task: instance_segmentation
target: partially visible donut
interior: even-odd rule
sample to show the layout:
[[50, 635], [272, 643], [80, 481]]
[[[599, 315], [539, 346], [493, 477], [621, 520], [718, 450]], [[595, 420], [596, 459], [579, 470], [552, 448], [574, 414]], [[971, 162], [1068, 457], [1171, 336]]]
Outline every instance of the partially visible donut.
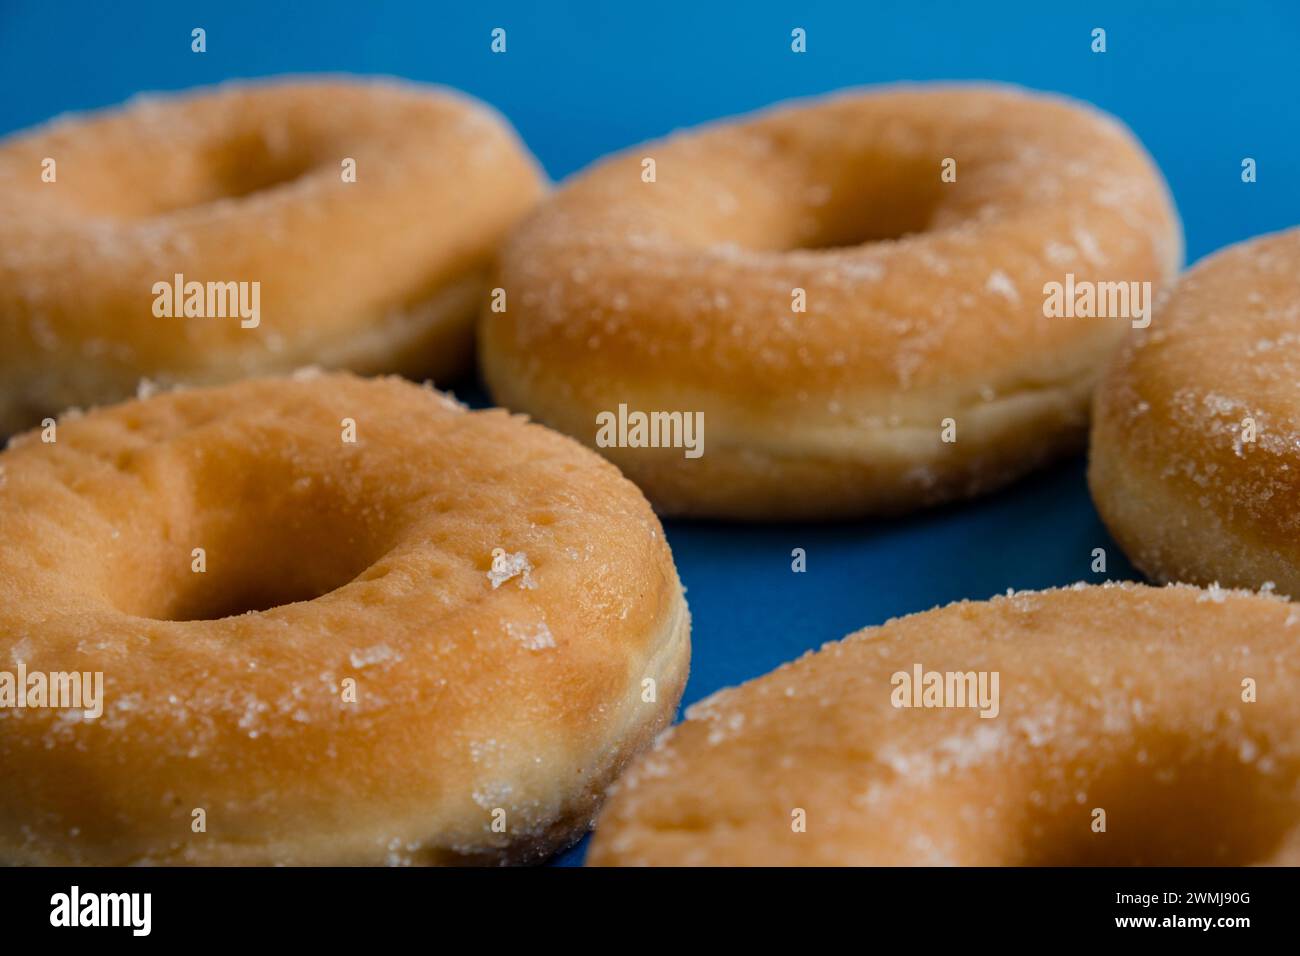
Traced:
[[[313, 364], [445, 379], [465, 370], [470, 361], [473, 317], [486, 294], [486, 272], [500, 238], [543, 193], [544, 177], [505, 121], [483, 104], [449, 90], [387, 80], [302, 79], [286, 82], [244, 83], [180, 95], [132, 100], [126, 108], [64, 118], [0, 142], [0, 436], [31, 425], [47, 413], [129, 397], [143, 376], [161, 382], [213, 383]], [[175, 286], [177, 276], [202, 286], [202, 317], [183, 315], [184, 302], [163, 302], [160, 284]], [[256, 281], [258, 317], [229, 316], [233, 282], [251, 316]]]
[[662, 529], [642, 495], [611, 465], [564, 437], [498, 411], [468, 412], [434, 391], [394, 378], [365, 380], [339, 373], [166, 393], [63, 421], [50, 445], [30, 436], [0, 455], [0, 672], [103, 673], [102, 715], [88, 719], [80, 709], [0, 707], [0, 864], [358, 864], [534, 861], [579, 837], [623, 763], [670, 720], [682, 690], [689, 658], [689, 614]]
[[484, 312], [480, 334], [481, 365], [495, 399], [595, 446], [600, 414], [680, 411], [704, 414], [703, 455], [687, 457], [681, 447], [600, 447], [664, 512], [749, 518], [808, 517], [899, 511], [991, 489], [1085, 440], [1089, 397], [1104, 362], [1132, 324], [1129, 318], [1047, 318], [1044, 309], [1048, 282], [1151, 282], [1153, 295], [1175, 274], [1182, 255], [1179, 224], [1160, 173], [1130, 133], [1107, 115], [1066, 100], [1001, 87], [893, 87], [802, 102], [631, 149], [575, 178], [525, 222], [503, 249], [498, 281], [507, 303]]
[[1091, 443], [1090, 486], [1100, 515], [1133, 563], [1154, 579], [1258, 587], [1272, 581], [1281, 592], [1300, 598], [1300, 228], [1238, 244], [1203, 261], [1184, 276], [1149, 328], [1125, 346], [1098, 390]]
[[[1300, 864], [1300, 605], [1253, 593], [1125, 584], [1012, 594], [986, 602], [963, 602], [870, 628], [698, 704], [623, 776], [600, 817], [588, 860], [602, 865], [863, 865]], [[959, 704], [955, 679], [950, 696], [929, 696], [930, 674], [982, 675], [992, 706], [928, 706], [926, 701]]]

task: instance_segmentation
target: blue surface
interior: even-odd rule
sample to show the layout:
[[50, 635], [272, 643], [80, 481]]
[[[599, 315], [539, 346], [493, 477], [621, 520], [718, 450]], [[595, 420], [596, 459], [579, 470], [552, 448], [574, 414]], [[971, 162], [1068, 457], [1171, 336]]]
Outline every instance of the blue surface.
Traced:
[[[141, 90], [185, 88], [235, 77], [326, 71], [392, 74], [457, 86], [494, 104], [512, 120], [553, 177], [562, 178], [607, 152], [678, 128], [789, 98], [854, 85], [910, 79], [995, 79], [1072, 94], [1117, 114], [1136, 131], [1166, 173], [1184, 220], [1189, 261], [1236, 240], [1300, 223], [1300, 3], [1131, 2], [1078, 4], [828, 3], [470, 4], [356, 2], [318, 3], [33, 3], [0, 1], [0, 132], [22, 128], [64, 111], [113, 104]], [[963, 597], [984, 598], [1003, 590], [1134, 575], [1100, 526], [1087, 494], [1081, 461], [1045, 471], [996, 496], [899, 521], [757, 527], [671, 523], [668, 532], [694, 614], [694, 662], [685, 702], [758, 674], [859, 627]], [[1109, 552], [1109, 575], [1090, 573], [1091, 549], [1102, 546]], [[507, 54], [489, 52], [489, 32], [498, 25], [507, 29]], [[190, 29], [207, 29], [208, 53], [190, 53]], [[790, 29], [807, 29], [808, 53], [790, 53]], [[1258, 160], [1258, 183], [1240, 182], [1241, 159]], [[1090, 52], [1092, 28], [1107, 29], [1107, 53]], [[808, 572], [792, 574], [790, 551], [807, 549]], [[560, 861], [579, 862], [581, 846]]]

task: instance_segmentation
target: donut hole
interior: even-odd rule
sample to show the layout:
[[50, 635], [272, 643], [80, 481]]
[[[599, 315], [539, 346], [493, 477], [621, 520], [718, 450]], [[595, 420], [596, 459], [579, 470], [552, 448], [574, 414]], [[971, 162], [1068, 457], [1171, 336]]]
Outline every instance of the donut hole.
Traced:
[[358, 579], [391, 549], [390, 525], [401, 518], [384, 505], [382, 489], [359, 488], [322, 469], [311, 475], [299, 474], [291, 459], [273, 463], [250, 461], [247, 455], [227, 462], [200, 458], [191, 476], [201, 476], [189, 496], [177, 496], [175, 514], [154, 526], [153, 540], [135, 541], [124, 553], [133, 557], [132, 565], [109, 569], [110, 601], [123, 613], [165, 621], [214, 620], [319, 598]]
[[[1024, 866], [1142, 866], [1239, 866], [1267, 861], [1288, 837], [1294, 823], [1294, 803], [1282, 785], [1293, 776], [1283, 773], [1266, 773], [1243, 759], [1240, 750], [1223, 747], [1207, 752], [1203, 743], [1178, 736], [1144, 742], [1142, 749], [1149, 757], [1140, 760], [1137, 749], [1124, 760], [1111, 761], [1076, 790], [1086, 798], [1081, 802], [1071, 793], [1044, 817], [1033, 811], [1030, 829], [1034, 834]], [[1095, 809], [1105, 810], [1105, 832], [1092, 831]]]
[[314, 600], [355, 580], [372, 562], [363, 548], [351, 554], [327, 540], [318, 530], [284, 523], [261, 525], [260, 531], [251, 528], [239, 535], [218, 535], [203, 557], [208, 569], [201, 573], [189, 570], [152, 594], [151, 606], [137, 607], [130, 613], [158, 620], [214, 620]]
[[[210, 564], [207, 574], [192, 574], [192, 586], [178, 588], [173, 599], [148, 617], [172, 621], [216, 620], [252, 612], [262, 612], [293, 603], [315, 600], [351, 582], [364, 567], [355, 569], [336, 563], [315, 568], [307, 573], [283, 556], [273, 568], [264, 559], [258, 562], [262, 567], [254, 569], [245, 564], [239, 569], [223, 574], [213, 574]], [[303, 563], [300, 555], [295, 564]], [[247, 557], [234, 559], [246, 562]]]
[[[702, 178], [673, 200], [678, 204], [673, 211], [683, 239], [707, 245], [724, 244], [759, 251], [834, 251], [903, 238], [932, 230], [944, 204], [954, 199], [955, 184], [943, 184], [936, 164], [929, 158], [889, 154], [867, 148], [846, 154], [829, 146], [812, 151], [798, 150], [779, 171], [756, 181], [751, 170], [729, 167]], [[743, 206], [707, 202], [712, 194], [735, 195], [745, 188]], [[736, 177], [748, 178], [738, 187]]]
[[317, 165], [307, 151], [286, 148], [283, 144], [271, 144], [264, 135], [249, 133], [224, 142], [206, 153], [202, 161], [203, 198], [193, 204], [221, 199], [237, 199], [292, 183], [301, 178]]
[[[911, 162], [871, 156], [848, 171], [855, 175], [836, 175], [809, 186], [804, 195], [810, 204], [801, 220], [800, 231], [784, 246], [788, 250], [831, 250], [855, 247], [871, 243], [899, 239], [929, 230], [942, 198], [941, 183], [936, 169], [925, 174]], [[857, 174], [864, 166], [871, 171]]]
[[235, 135], [191, 149], [155, 157], [155, 162], [123, 165], [99, 163], [97, 157], [81, 158], [76, 167], [76, 179], [70, 181], [69, 199], [75, 195], [75, 211], [122, 221], [143, 220], [199, 207], [222, 200], [240, 200], [296, 182], [314, 170], [318, 164], [310, 148], [292, 148], [284, 142], [270, 142], [261, 132]]

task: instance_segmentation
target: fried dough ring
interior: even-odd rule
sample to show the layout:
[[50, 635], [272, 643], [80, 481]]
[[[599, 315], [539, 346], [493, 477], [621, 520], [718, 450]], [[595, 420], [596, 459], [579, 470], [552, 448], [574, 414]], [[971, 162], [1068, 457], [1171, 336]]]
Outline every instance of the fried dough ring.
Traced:
[[1182, 278], [1147, 330], [1136, 335], [1117, 357], [1096, 396], [1089, 479], [1095, 503], [1107, 526], [1134, 564], [1155, 580], [1260, 588], [1271, 581], [1281, 593], [1300, 598], [1300, 228], [1243, 242], [1202, 261]]
[[[135, 99], [123, 109], [63, 118], [0, 142], [0, 417], [0, 437], [67, 408], [117, 401], [134, 394], [138, 381], [216, 383], [314, 365], [446, 379], [470, 365], [474, 315], [486, 294], [487, 271], [500, 239], [543, 193], [543, 175], [505, 121], [484, 105], [453, 91], [394, 81], [302, 80], [227, 85], [180, 95]], [[203, 315], [185, 317], [182, 302], [171, 302], [172, 315], [155, 315], [158, 282], [175, 285], [177, 274], [204, 287]], [[233, 315], [226, 283], [241, 284], [250, 311], [255, 281], [260, 299], [257, 319]], [[55, 182], [42, 182], [43, 160], [54, 159]], [[346, 181], [348, 160], [355, 164], [355, 181]], [[217, 288], [208, 313], [207, 283]]]
[[[1162, 588], [1125, 584], [1015, 594], [985, 602], [963, 602], [870, 628], [698, 704], [623, 776], [601, 815], [588, 860], [603, 865], [869, 865], [1300, 864], [1300, 607], [1275, 597], [1185, 586]], [[996, 715], [985, 718], [975, 706], [895, 707], [896, 673], [912, 674], [919, 663], [927, 672], [999, 674]]]
[[[485, 310], [480, 333], [481, 366], [496, 401], [595, 445], [598, 414], [618, 410], [703, 412], [704, 454], [691, 459], [678, 447], [601, 448], [663, 513], [763, 519], [896, 512], [988, 490], [1085, 441], [1089, 398], [1104, 363], [1130, 326], [1129, 318], [1047, 318], [1043, 286], [1073, 273], [1078, 281], [1152, 282], [1153, 294], [1175, 274], [1182, 256], [1179, 224], [1161, 176], [1133, 136], [1107, 115], [1062, 99], [999, 87], [895, 87], [797, 103], [634, 148], [574, 178], [521, 226], [503, 249], [498, 285], [507, 293], [505, 312]], [[956, 182], [943, 182], [945, 159], [956, 160]], [[655, 161], [655, 181], [643, 181], [646, 158]], [[945, 419], [955, 422], [955, 441], [945, 441]], [[793, 312], [801, 290], [807, 313]]]
[[[336, 373], [163, 394], [62, 422], [53, 445], [28, 437], [0, 455], [6, 484], [0, 497], [0, 671], [103, 673], [104, 701], [98, 719], [74, 709], [0, 708], [0, 862], [31, 864], [352, 864], [534, 861], [577, 838], [589, 824], [608, 783], [671, 717], [685, 680], [689, 654], [688, 610], [662, 530], [642, 495], [610, 465], [566, 438], [498, 411], [468, 412], [436, 392], [396, 379], [365, 380]], [[345, 418], [354, 423], [356, 442], [345, 441]], [[195, 833], [196, 810], [204, 810], [206, 829]]]

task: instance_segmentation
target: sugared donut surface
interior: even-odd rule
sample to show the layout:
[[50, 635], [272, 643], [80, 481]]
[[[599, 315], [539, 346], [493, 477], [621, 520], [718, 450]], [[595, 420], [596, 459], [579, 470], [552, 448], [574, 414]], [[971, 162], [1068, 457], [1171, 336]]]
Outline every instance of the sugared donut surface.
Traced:
[[1089, 477], [1093, 498], [1109, 529], [1135, 564], [1153, 578], [1258, 588], [1271, 581], [1279, 591], [1300, 598], [1300, 228], [1237, 244], [1201, 262], [1182, 278], [1147, 330], [1136, 335], [1119, 354], [1097, 393]]
[[[465, 370], [470, 361], [473, 318], [486, 293], [486, 271], [500, 238], [542, 195], [544, 177], [506, 122], [486, 106], [451, 90], [395, 81], [327, 78], [233, 84], [181, 95], [138, 98], [121, 109], [64, 117], [0, 143], [0, 436], [33, 425], [45, 414], [130, 397], [142, 376], [161, 382], [213, 383], [313, 364], [445, 379]], [[164, 300], [160, 283], [182, 292]]]
[[[963, 602], [870, 628], [698, 704], [622, 777], [599, 820], [589, 861], [609, 865], [1003, 865], [1300, 863], [1300, 605], [1255, 593], [1125, 584], [1017, 593], [985, 602]], [[928, 705], [961, 703], [957, 693], [929, 697], [930, 674], [985, 675], [990, 707]]]
[[53, 444], [29, 434], [0, 456], [0, 672], [102, 674], [101, 710], [10, 705], [0, 709], [0, 862], [8, 864], [352, 864], [532, 861], [577, 838], [589, 824], [607, 784], [673, 715], [690, 657], [688, 612], [663, 531], [642, 495], [608, 463], [565, 437], [497, 411], [468, 412], [439, 393], [394, 378], [370, 380], [334, 373], [171, 392], [61, 421]]
[[496, 286], [505, 291], [504, 307], [485, 310], [480, 329], [481, 366], [495, 399], [591, 444], [599, 444], [597, 415], [680, 411], [704, 414], [703, 455], [687, 457], [681, 447], [600, 447], [664, 512], [749, 518], [807, 517], [900, 511], [993, 488], [1085, 439], [1089, 397], [1104, 362], [1132, 323], [1128, 317], [1065, 318], [1044, 315], [1048, 283], [1151, 282], [1154, 296], [1181, 264], [1181, 231], [1162, 177], [1133, 136], [1115, 120], [1080, 103], [999, 86], [903, 86], [800, 102], [633, 148], [580, 174], [526, 220], [505, 245]]

